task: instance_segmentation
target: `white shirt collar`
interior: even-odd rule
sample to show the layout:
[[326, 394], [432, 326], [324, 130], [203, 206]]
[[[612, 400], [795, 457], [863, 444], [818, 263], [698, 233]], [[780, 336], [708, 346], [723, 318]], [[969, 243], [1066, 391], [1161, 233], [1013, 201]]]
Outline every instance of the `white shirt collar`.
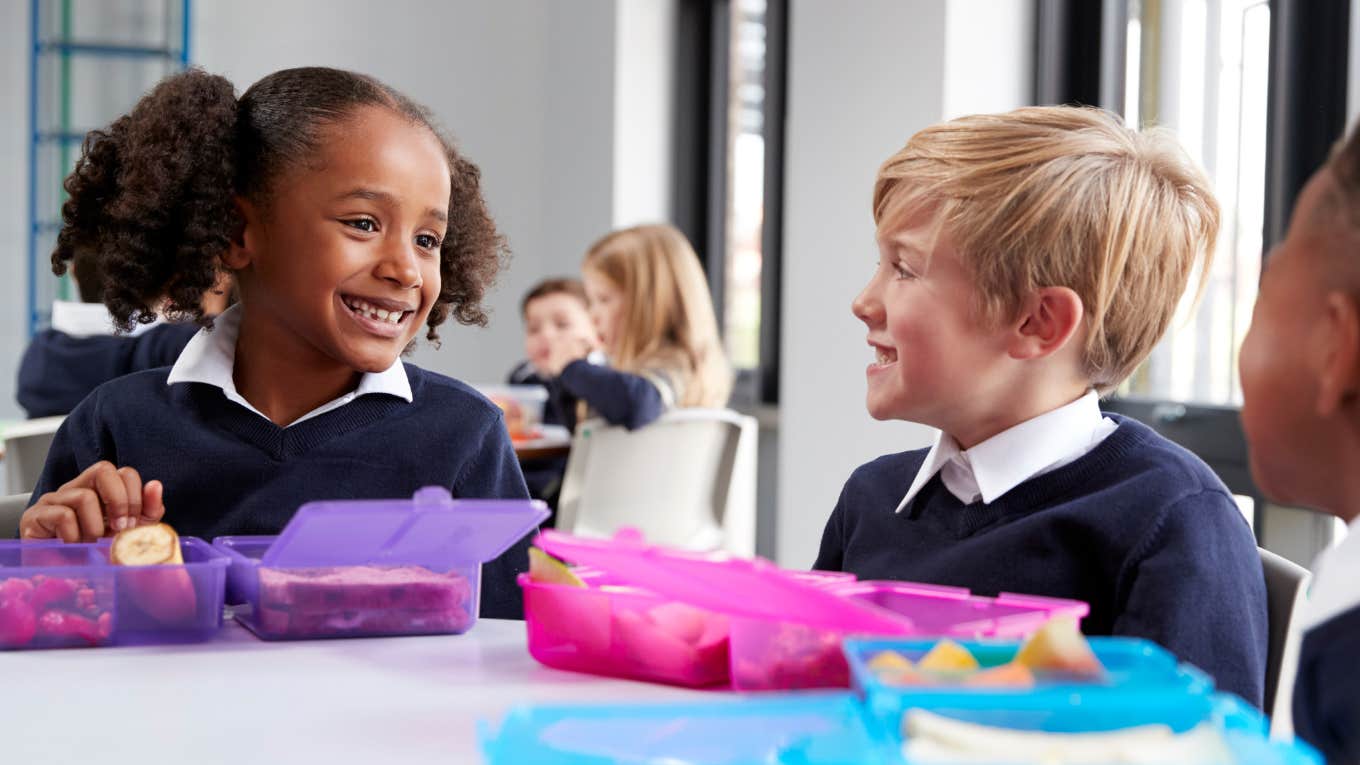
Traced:
[[979, 499], [989, 504], [1021, 483], [1074, 461], [1087, 453], [1117, 429], [1117, 424], [1101, 415], [1098, 393], [1089, 390], [1085, 395], [1070, 403], [1021, 423], [990, 438], [967, 450], [962, 450], [956, 440], [947, 434], [940, 433], [918, 472], [907, 493], [897, 507], [897, 512], [903, 511], [938, 471], [946, 488], [962, 502], [971, 503]]
[[[71, 337], [81, 338], [85, 337], [115, 335], [116, 331], [112, 316], [102, 303], [88, 303], [57, 300], [52, 303], [51, 328]], [[136, 336], [160, 323], [160, 319], [146, 324], [136, 323], [131, 331], [123, 336]]]
[[[241, 317], [241, 306], [237, 304], [229, 308], [215, 319], [213, 330], [201, 330], [192, 338], [178, 357], [169, 374], [166, 384], [191, 383], [203, 383], [219, 388], [227, 398], [259, 416], [266, 417], [240, 395], [234, 383], [233, 374], [235, 351]], [[363, 374], [356, 389], [307, 413], [290, 423], [289, 427], [343, 406], [363, 395], [382, 394], [395, 396], [409, 402], [413, 400], [408, 377], [399, 357], [389, 368], [381, 372]]]
[[1308, 592], [1308, 601], [1304, 612], [1302, 629], [1307, 629], [1322, 623], [1360, 604], [1360, 588], [1356, 584], [1360, 579], [1360, 516], [1348, 525], [1345, 538], [1339, 543], [1321, 553], [1313, 565], [1313, 576]]

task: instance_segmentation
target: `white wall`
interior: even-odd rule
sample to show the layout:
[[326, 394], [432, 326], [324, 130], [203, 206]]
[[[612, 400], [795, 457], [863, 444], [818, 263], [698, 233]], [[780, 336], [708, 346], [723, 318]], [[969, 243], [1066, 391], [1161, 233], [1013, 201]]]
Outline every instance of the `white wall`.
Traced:
[[27, 317], [28, 203], [27, 199], [28, 155], [29, 4], [10, 0], [5, 5], [6, 22], [0, 25], [0, 93], [9, 94], [3, 97], [0, 122], [0, 168], [7, 168], [0, 185], [0, 259], [0, 420], [23, 417], [14, 399], [15, 379], [19, 357], [27, 341]]
[[674, 117], [672, 105], [675, 44], [676, 0], [622, 0], [618, 5], [616, 47], [614, 133], [614, 220], [616, 227], [667, 220], [671, 213], [672, 155]]
[[[852, 469], [878, 455], [929, 445], [934, 432], [918, 424], [873, 422], [864, 409], [864, 369], [871, 359], [863, 325], [850, 314], [850, 302], [871, 275], [877, 259], [870, 202], [875, 171], [912, 133], [953, 113], [1011, 109], [1030, 100], [1029, 3], [990, 3], [971, 0], [859, 0], [851, 6], [829, 0], [792, 0], [790, 10], [785, 185], [779, 487], [776, 558], [786, 566], [808, 566], [814, 560], [823, 525]], [[902, 476], [903, 493], [912, 476]]]

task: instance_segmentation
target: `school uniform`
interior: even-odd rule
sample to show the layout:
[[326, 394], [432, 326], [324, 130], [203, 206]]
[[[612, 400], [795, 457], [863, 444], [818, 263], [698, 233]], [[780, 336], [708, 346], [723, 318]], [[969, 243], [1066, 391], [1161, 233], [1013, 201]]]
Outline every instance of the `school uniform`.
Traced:
[[1349, 524], [1347, 536], [1340, 544], [1324, 552], [1314, 565], [1314, 577], [1301, 616], [1301, 639], [1291, 707], [1295, 734], [1318, 748], [1332, 765], [1354, 765], [1360, 762], [1360, 517]]
[[631, 431], [649, 424], [676, 405], [682, 392], [680, 388], [682, 382], [673, 371], [660, 368], [647, 369], [637, 374], [620, 371], [606, 365], [598, 354], [590, 359], [579, 359], [567, 364], [553, 384], [553, 396], [561, 399], [585, 401], [592, 413], [601, 416], [611, 425], [622, 425]]
[[65, 415], [101, 383], [133, 372], [171, 365], [199, 329], [198, 325], [169, 323], [139, 324], [129, 334], [116, 334], [111, 315], [102, 304], [58, 301], [53, 306], [51, 327], [36, 334], [23, 354], [18, 371], [16, 399], [29, 418]]
[[[181, 534], [206, 538], [231, 534], [278, 534], [304, 502], [317, 500], [405, 498], [423, 486], [444, 486], [457, 498], [528, 498], [500, 409], [466, 384], [398, 361], [382, 372], [363, 374], [356, 389], [280, 428], [257, 410], [236, 389], [232, 375], [241, 308], [237, 306], [218, 317], [213, 330], [196, 334], [172, 368], [139, 372], [103, 384], [71, 412], [56, 435], [34, 498], [57, 488], [100, 459], [137, 469], [144, 480], [164, 483], [165, 520]], [[481, 616], [520, 619], [523, 605], [514, 576], [527, 569], [527, 536], [482, 569]]]
[[931, 448], [883, 456], [857, 469], [847, 482], [827, 524], [815, 568], [853, 572], [862, 579], [905, 580], [971, 588], [976, 594], [993, 596], [1003, 591], [1083, 600], [1091, 605], [1082, 630], [1089, 635], [1123, 635], [1151, 639], [1213, 676], [1220, 688], [1240, 695], [1257, 706], [1262, 703], [1267, 644], [1267, 618], [1264, 579], [1253, 535], [1227, 489], [1203, 462], [1135, 420], [1101, 413], [1094, 392], [1071, 403], [1021, 424], [965, 451], [944, 433]]

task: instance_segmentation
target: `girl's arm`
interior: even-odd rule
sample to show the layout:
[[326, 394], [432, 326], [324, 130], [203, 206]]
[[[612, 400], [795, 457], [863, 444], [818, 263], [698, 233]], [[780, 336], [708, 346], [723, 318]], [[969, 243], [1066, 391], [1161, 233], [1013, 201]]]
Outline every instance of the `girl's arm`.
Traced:
[[622, 425], [631, 430], [645, 426], [660, 417], [672, 403], [668, 381], [659, 377], [643, 376], [619, 371], [577, 359], [566, 366], [556, 381], [567, 393], [586, 402], [612, 425]]

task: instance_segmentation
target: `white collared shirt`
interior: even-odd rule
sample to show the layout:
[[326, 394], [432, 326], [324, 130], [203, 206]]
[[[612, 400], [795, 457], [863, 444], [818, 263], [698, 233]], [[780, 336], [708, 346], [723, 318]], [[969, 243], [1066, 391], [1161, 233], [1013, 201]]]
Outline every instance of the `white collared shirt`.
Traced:
[[1360, 605], [1360, 543], [1360, 516], [1348, 524], [1346, 536], [1341, 542], [1319, 554], [1312, 568], [1313, 574], [1302, 616], [1301, 630], [1307, 630]]
[[[188, 343], [171, 369], [167, 381], [169, 385], [194, 382], [207, 384], [221, 389], [227, 398], [259, 416], [268, 418], [241, 396], [235, 385], [233, 375], [235, 352], [241, 317], [240, 304], [229, 308], [215, 319], [213, 330], [201, 330]], [[303, 415], [285, 427], [292, 426], [343, 406], [362, 396], [372, 394], [385, 394], [395, 396], [409, 402], [413, 400], [410, 384], [402, 362], [399, 358], [384, 372], [363, 374], [356, 389]]]
[[[106, 307], [101, 303], [89, 303], [65, 301], [53, 301], [51, 315], [51, 328], [69, 336], [78, 338], [113, 335], [117, 333], [113, 318]], [[150, 329], [160, 323], [160, 318], [150, 324], [134, 323], [132, 330], [123, 336], [136, 336]]]
[[1075, 401], [1016, 425], [964, 451], [953, 437], [940, 433], [906, 494], [897, 507], [897, 512], [903, 511], [938, 471], [946, 488], [963, 503], [970, 504], [979, 500], [989, 504], [1025, 481], [1064, 466], [1085, 455], [1116, 430], [1117, 424], [1100, 413], [1098, 393], [1090, 391]]

